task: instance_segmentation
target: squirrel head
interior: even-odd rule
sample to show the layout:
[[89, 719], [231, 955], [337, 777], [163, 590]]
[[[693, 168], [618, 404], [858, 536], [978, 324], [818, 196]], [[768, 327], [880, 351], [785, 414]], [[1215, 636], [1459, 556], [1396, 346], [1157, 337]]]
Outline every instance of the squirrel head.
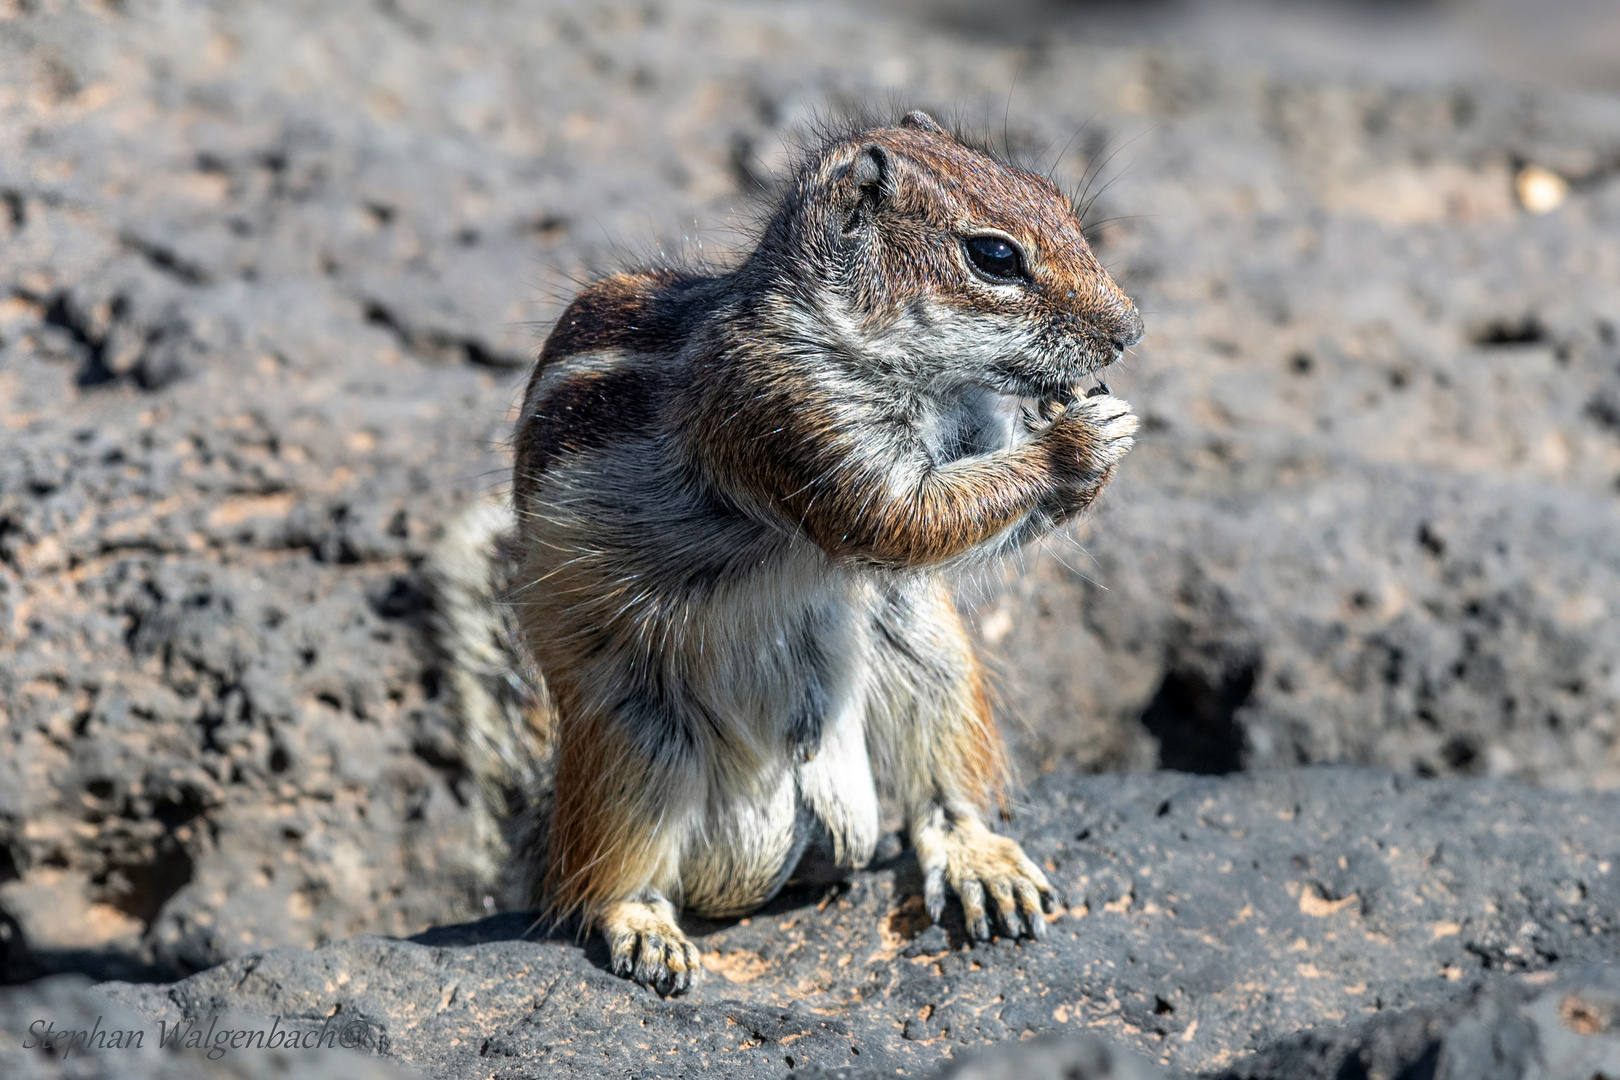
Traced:
[[1016, 167], [951, 135], [924, 112], [911, 112], [896, 125], [830, 139], [801, 166], [758, 252], [783, 276], [803, 315], [796, 330], [860, 362], [876, 364], [928, 386], [978, 384], [1008, 394], [1063, 398], [1081, 378], [1113, 362], [1143, 335], [1141, 316], [1091, 252], [1070, 199], [1047, 177]]

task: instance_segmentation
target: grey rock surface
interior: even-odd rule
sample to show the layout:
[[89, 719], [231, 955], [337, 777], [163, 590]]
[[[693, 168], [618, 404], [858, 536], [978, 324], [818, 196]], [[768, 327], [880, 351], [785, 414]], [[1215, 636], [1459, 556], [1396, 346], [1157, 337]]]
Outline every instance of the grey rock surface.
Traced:
[[[1620, 782], [1620, 672], [1606, 643], [1620, 638], [1616, 479], [1620, 477], [1620, 269], [1614, 264], [1620, 108], [1612, 94], [1510, 89], [1467, 67], [1368, 75], [1262, 48], [1222, 52], [1198, 20], [1142, 37], [1025, 2], [992, 27], [960, 6], [683, 3], [84, 5], [21, 6], [0, 22], [0, 677], [0, 965], [9, 979], [58, 970], [169, 978], [275, 943], [313, 945], [363, 931], [402, 934], [483, 911], [467, 843], [470, 817], [425, 621], [420, 561], [439, 524], [467, 499], [500, 486], [515, 385], [548, 316], [590, 270], [663, 250], [722, 258], [748, 224], [752, 195], [816, 111], [900, 98], [957, 113], [1090, 195], [1095, 245], [1149, 314], [1149, 338], [1111, 380], [1145, 417], [1144, 435], [1099, 514], [1076, 536], [965, 592], [1001, 681], [1007, 728], [1027, 773], [1050, 767], [1229, 770], [1327, 761], [1383, 765], [1408, 774], [1484, 773], [1579, 787]], [[1537, 217], [1514, 202], [1513, 170], [1526, 161], [1557, 170], [1573, 185], [1566, 204]]]
[[1259, 1080], [1280, 1077], [1308, 1080], [1382, 1076], [1427, 1076], [1474, 1080], [1535, 1080], [1557, 1078], [1590, 1080], [1620, 1075], [1620, 969], [1613, 965], [1543, 973], [1518, 979], [1494, 981], [1459, 999], [1371, 1020], [1355, 1028], [1314, 1032], [1289, 1039], [1220, 1074], [1218, 1080]]
[[[1596, 965], [1492, 980], [1453, 1000], [1377, 1015], [1354, 1026], [1322, 1029], [1290, 1037], [1214, 1075], [1216, 1080], [1367, 1080], [1373, 1077], [1442, 1078], [1449, 1080], [1606, 1080], [1620, 1074], [1620, 966]], [[950, 1080], [1106, 1080], [1166, 1075], [1098, 1039], [1070, 1036], [1007, 1044], [981, 1054], [942, 1075]]]
[[[928, 1072], [985, 1043], [1085, 1027], [1172, 1070], [1351, 1068], [1376, 1076], [1471, 1052], [1464, 1021], [1512, 1027], [1566, 985], [1514, 982], [1614, 958], [1613, 789], [1620, 781], [1620, 206], [1620, 88], [1594, 64], [1616, 16], [1572, 2], [1525, 21], [1508, 2], [1425, 6], [1301, 35], [1330, 5], [1084, 5], [690, 0], [457, 3], [0, 2], [0, 982], [64, 971], [186, 983], [107, 990], [146, 1018], [221, 1010], [327, 1019], [340, 1003], [384, 1024], [399, 1058], [468, 1074], [591, 1053], [656, 1076], [706, 1061]], [[725, 259], [746, 232], [758, 193], [816, 113], [894, 101], [955, 115], [1087, 195], [1095, 247], [1147, 312], [1149, 336], [1109, 381], [1144, 416], [1143, 436], [1097, 514], [1066, 539], [963, 591], [999, 683], [1014, 754], [1035, 782], [1019, 825], [1077, 893], [1049, 944], [960, 952], [949, 928], [925, 928], [899, 863], [828, 899], [798, 896], [747, 924], [705, 929], [713, 977], [690, 1002], [660, 1003], [605, 976], [591, 948], [514, 940], [521, 916], [460, 925], [486, 911], [471, 859], [472, 815], [431, 646], [420, 561], [443, 520], [501, 480], [516, 385], [546, 322], [589, 273], [656, 254]], [[1444, 28], [1452, 8], [1509, 36], [1515, 65], [1542, 54], [1575, 89], [1507, 84]], [[1335, 762], [1379, 766], [1402, 778], [1352, 772], [1074, 780], [1071, 769], [1228, 773]], [[1524, 165], [1553, 169], [1570, 187], [1562, 206], [1532, 215], [1514, 195]], [[643, 1023], [684, 1048], [652, 1069], [623, 1033]], [[221, 1067], [85, 1057], [82, 1076]], [[46, 984], [82, 1012], [87, 991]]]
[[[598, 941], [518, 940], [530, 921], [520, 913], [431, 930], [409, 941], [365, 936], [310, 951], [286, 947], [240, 958], [172, 985], [106, 984], [100, 991], [153, 1022], [203, 1019], [228, 1010], [242, 1015], [364, 1018], [396, 1058], [432, 1077], [641, 1076], [926, 1076], [984, 1047], [1038, 1036], [1087, 1035], [1104, 1039], [1099, 1055], [1131, 1054], [1170, 1071], [1281, 1077], [1316, 1044], [1276, 1051], [1302, 1029], [1350, 1029], [1318, 1040], [1348, 1059], [1366, 1046], [1405, 1045], [1388, 1024], [1365, 1033], [1364, 1021], [1429, 1007], [1423, 1030], [1442, 1031], [1445, 1017], [1486, 1016], [1479, 1004], [1432, 1012], [1477, 987], [1503, 981], [1536, 989], [1565, 969], [1620, 961], [1620, 796], [1561, 795], [1507, 782], [1403, 779], [1371, 770], [1319, 769], [1223, 778], [1049, 776], [1033, 786], [1012, 830], [1070, 895], [1044, 942], [965, 947], [957, 908], [937, 927], [922, 912], [914, 865], [904, 856], [838, 890], [788, 895], [752, 918], [729, 924], [693, 924], [709, 975], [687, 998], [663, 1000], [608, 973]], [[1518, 1008], [1517, 991], [1493, 991], [1498, 1008]], [[1467, 1033], [1452, 1037], [1453, 1054], [1470, 1053]], [[1608, 999], [1592, 997], [1596, 1026]]]
[[1100, 1039], [1077, 1037], [1049, 1037], [1026, 1043], [1011, 1043], [974, 1056], [971, 1060], [942, 1074], [948, 1080], [1082, 1080], [1150, 1080], [1163, 1074], [1132, 1056], [1121, 1052]]

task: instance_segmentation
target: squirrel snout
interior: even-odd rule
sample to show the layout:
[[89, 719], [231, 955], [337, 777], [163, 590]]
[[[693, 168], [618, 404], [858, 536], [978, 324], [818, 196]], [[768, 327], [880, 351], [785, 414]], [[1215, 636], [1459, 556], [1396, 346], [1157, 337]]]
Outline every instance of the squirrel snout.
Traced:
[[[1104, 341], [1117, 353], [1137, 344], [1145, 335], [1144, 321], [1132, 301], [1110, 280], [1105, 280], [1101, 287], [1077, 302], [1075, 307], [1068, 312], [1066, 321], [1096, 345]], [[1075, 291], [1068, 294], [1072, 301], [1076, 296]]]
[[1121, 351], [1138, 343], [1143, 337], [1145, 330], [1142, 317], [1132, 304], [1126, 301], [1122, 310], [1117, 311], [1115, 317], [1110, 319], [1103, 329], [1108, 333], [1111, 343]]

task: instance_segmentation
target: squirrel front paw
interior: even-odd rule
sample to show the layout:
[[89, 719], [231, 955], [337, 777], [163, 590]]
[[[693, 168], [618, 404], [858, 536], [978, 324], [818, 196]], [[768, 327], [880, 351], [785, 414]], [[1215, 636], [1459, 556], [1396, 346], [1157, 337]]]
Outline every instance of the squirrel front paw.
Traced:
[[934, 820], [914, 830], [913, 840], [924, 875], [924, 902], [929, 915], [937, 924], [943, 915], [947, 887], [960, 898], [969, 939], [989, 940], [993, 933], [986, 904], [987, 893], [1003, 930], [1014, 938], [1025, 934], [1042, 939], [1046, 932], [1045, 914], [1056, 911], [1058, 896], [1040, 869], [1028, 858], [1016, 841], [994, 834], [978, 820], [970, 817], [947, 820], [943, 811], [935, 811]]
[[647, 889], [634, 899], [616, 902], [607, 907], [598, 921], [609, 948], [611, 968], [615, 974], [629, 978], [665, 996], [684, 993], [703, 976], [697, 948], [678, 926], [674, 905], [655, 890]]
[[1078, 398], [1067, 403], [1062, 416], [1053, 426], [1081, 448], [1081, 467], [1093, 478], [1100, 477], [1115, 466], [1134, 445], [1134, 436], [1139, 426], [1139, 420], [1126, 401], [1108, 394], [1100, 394], [1090, 397]]
[[1112, 479], [1117, 464], [1132, 447], [1139, 422], [1127, 402], [1104, 393], [1089, 397], [1077, 398], [1062, 405], [1043, 436], [1047, 447], [1047, 459], [1055, 489], [1043, 498], [1042, 507], [1056, 521], [1063, 521], [1088, 508]]

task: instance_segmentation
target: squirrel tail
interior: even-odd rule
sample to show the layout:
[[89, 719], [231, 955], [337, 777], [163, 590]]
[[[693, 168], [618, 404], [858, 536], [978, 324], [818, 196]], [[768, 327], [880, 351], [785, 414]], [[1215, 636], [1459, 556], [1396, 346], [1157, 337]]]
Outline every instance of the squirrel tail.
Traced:
[[426, 559], [425, 574], [435, 604], [431, 630], [445, 674], [445, 682], [474, 817], [474, 850], [470, 861], [474, 888], [505, 906], [526, 907], [532, 901], [535, 881], [544, 868], [535, 865], [537, 833], [544, 833], [543, 808], [549, 804], [555, 714], [543, 679], [523, 648], [510, 598], [516, 551], [516, 520], [509, 501], [489, 499], [475, 503], [450, 520]]

